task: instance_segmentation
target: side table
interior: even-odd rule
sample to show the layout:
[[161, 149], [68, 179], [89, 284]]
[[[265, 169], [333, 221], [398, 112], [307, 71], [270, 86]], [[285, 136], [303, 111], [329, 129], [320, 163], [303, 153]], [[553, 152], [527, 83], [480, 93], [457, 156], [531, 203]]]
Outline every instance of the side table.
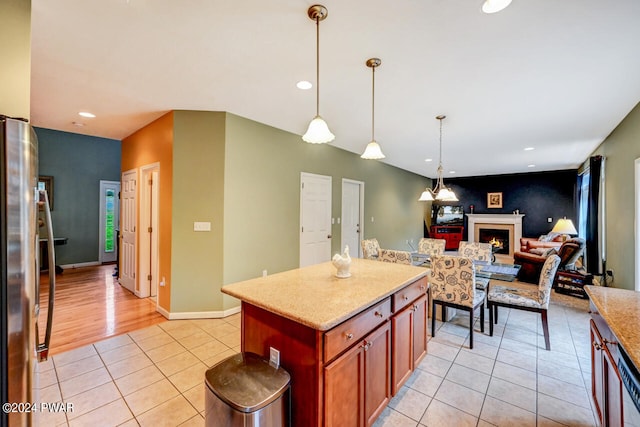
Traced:
[[574, 270], [559, 270], [554, 281], [554, 287], [556, 292], [576, 296], [587, 299], [588, 297], [583, 286], [592, 284], [593, 275], [587, 274]]

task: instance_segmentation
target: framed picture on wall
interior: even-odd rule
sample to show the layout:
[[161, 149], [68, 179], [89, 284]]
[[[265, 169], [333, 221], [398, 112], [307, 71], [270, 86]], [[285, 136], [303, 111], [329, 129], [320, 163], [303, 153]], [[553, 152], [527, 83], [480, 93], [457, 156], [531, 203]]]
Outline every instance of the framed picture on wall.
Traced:
[[53, 176], [39, 176], [38, 183], [38, 190], [46, 190], [49, 202], [49, 206], [51, 211], [53, 210], [53, 191], [54, 187], [53, 182]]
[[490, 208], [503, 208], [502, 192], [493, 192], [491, 193], [487, 193], [487, 207]]

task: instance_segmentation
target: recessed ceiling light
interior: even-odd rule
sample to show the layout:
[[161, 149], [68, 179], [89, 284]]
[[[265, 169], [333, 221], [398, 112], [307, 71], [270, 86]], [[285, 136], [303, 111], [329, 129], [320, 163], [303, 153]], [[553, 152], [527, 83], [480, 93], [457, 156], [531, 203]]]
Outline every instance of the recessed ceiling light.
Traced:
[[97, 117], [93, 114], [89, 112], [79, 112], [78, 114], [83, 117], [90, 118], [94, 118]]
[[73, 121], [72, 123], [74, 126], [81, 127], [85, 126], [85, 124], [80, 122]]
[[434, 160], [431, 158], [427, 158], [426, 157], [425, 162], [431, 162]]
[[530, 164], [526, 167], [531, 168], [532, 168], [536, 166], [535, 164]]
[[524, 151], [531, 151], [535, 149], [534, 147], [528, 147], [524, 148]]
[[452, 170], [448, 172], [450, 173], [448, 174], [454, 174], [457, 172], [453, 170]]
[[296, 86], [300, 89], [305, 90], [311, 89], [313, 86], [311, 82], [303, 80], [304, 81], [301, 81], [297, 82]]

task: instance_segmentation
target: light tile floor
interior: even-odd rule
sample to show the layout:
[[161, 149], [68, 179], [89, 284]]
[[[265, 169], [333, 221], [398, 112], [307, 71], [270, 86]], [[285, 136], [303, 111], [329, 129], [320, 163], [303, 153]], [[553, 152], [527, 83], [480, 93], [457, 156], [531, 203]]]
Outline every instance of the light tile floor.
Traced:
[[[376, 423], [376, 427], [401, 426], [596, 426], [590, 395], [590, 353], [588, 305], [586, 301], [553, 293], [549, 316], [552, 351], [545, 351], [539, 314], [502, 309], [493, 337], [481, 333], [476, 319], [473, 350], [468, 350], [468, 322], [464, 313], [458, 313], [452, 321], [444, 324], [438, 323], [436, 337], [429, 341], [428, 354], [406, 384], [390, 403]], [[41, 414], [40, 425], [97, 426], [204, 426], [204, 372], [213, 364], [240, 350], [240, 315], [234, 315], [224, 319], [184, 320], [167, 322], [57, 355], [39, 367], [40, 401], [73, 403], [74, 412]]]

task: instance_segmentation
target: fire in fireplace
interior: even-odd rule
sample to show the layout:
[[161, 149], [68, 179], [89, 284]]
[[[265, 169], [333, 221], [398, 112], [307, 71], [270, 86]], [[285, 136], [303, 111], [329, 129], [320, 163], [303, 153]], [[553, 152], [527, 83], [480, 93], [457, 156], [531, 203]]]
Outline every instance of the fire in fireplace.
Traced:
[[479, 236], [479, 242], [484, 243], [490, 243], [493, 248], [493, 252], [499, 254], [509, 254], [509, 230], [502, 229], [498, 229], [480, 228], [478, 238]]

